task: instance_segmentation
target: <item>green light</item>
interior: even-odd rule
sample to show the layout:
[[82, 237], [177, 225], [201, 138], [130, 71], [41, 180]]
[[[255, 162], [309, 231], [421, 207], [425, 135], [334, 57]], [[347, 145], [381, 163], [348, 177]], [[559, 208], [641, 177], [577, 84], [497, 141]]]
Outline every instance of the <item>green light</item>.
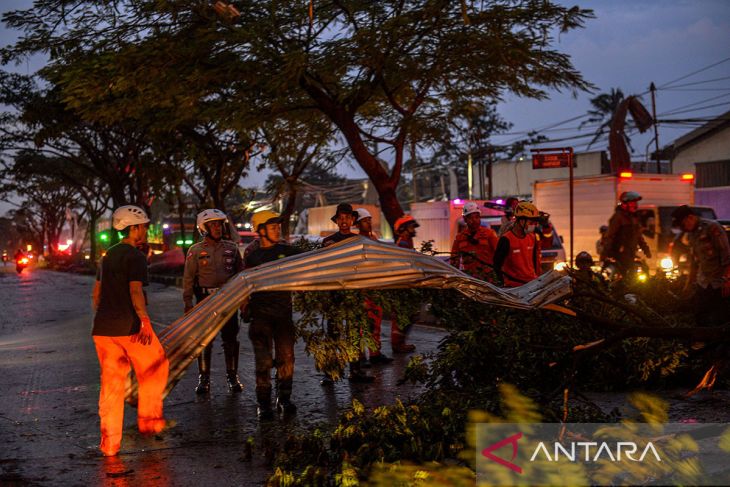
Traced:
[[192, 245], [193, 241], [191, 240], [185, 240], [185, 245]]
[[108, 234], [104, 233], [101, 233], [99, 237], [101, 241], [105, 242], [108, 241], [109, 237]]
[[176, 244], [179, 246], [183, 245], [184, 241], [183, 243], [183, 240], [178, 240], [177, 239]]

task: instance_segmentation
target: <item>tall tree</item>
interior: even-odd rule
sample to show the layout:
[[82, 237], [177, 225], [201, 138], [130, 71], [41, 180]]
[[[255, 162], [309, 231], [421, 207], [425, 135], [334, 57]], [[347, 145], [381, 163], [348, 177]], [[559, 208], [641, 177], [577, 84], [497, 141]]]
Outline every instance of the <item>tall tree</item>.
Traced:
[[[596, 125], [593, 137], [587, 147], [589, 148], [603, 137], [608, 135], [612, 121], [620, 105], [624, 101], [625, 97], [620, 88], [611, 88], [610, 92], [600, 94], [590, 100], [590, 102], [593, 108], [588, 111], [589, 118], [585, 121], [581, 123], [579, 127], [581, 128], [587, 125]], [[630, 137], [624, 135], [624, 138], [631, 149]]]
[[[498, 0], [468, 4], [449, 0], [401, 0], [316, 2], [312, 18], [303, 3], [300, 9], [287, 2], [261, 1], [236, 4], [236, 8], [215, 10], [209, 3], [141, 1], [77, 1], [74, 9], [65, 9], [62, 0], [38, 0], [31, 11], [12, 12], [4, 17], [9, 26], [27, 33], [5, 57], [42, 49], [51, 51], [55, 65], [67, 67], [63, 80], [65, 98], [91, 119], [133, 118], [141, 110], [163, 110], [167, 117], [186, 118], [203, 102], [208, 116], [249, 128], [292, 111], [315, 110], [325, 115], [339, 129], [354, 157], [376, 187], [384, 213], [391, 224], [403, 213], [397, 197], [407, 140], [425, 140], [436, 134], [464, 101], [501, 98], [507, 92], [538, 99], [546, 96], [544, 89], [584, 89], [588, 86], [566, 55], [553, 49], [554, 34], [581, 27], [593, 12], [575, 7], [566, 7], [550, 1]], [[374, 140], [388, 147], [391, 164], [385, 166], [369, 148]]]

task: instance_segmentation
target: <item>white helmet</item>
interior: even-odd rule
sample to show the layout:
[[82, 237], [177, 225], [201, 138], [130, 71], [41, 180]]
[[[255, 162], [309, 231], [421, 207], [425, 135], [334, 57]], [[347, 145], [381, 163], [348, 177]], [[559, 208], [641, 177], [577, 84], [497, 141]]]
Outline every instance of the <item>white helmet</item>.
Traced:
[[481, 213], [481, 212], [477, 203], [473, 202], [466, 202], [463, 208], [462, 216], [465, 217], [473, 213]]
[[216, 209], [206, 209], [199, 213], [196, 220], [196, 225], [200, 233], [205, 236], [208, 232], [206, 228], [205, 229], [205, 224], [211, 221], [221, 220], [226, 221], [228, 216], [220, 210]]
[[112, 225], [115, 230], [123, 230], [130, 226], [149, 223], [150, 221], [145, 211], [137, 206], [131, 205], [126, 205], [116, 209], [113, 213], [112, 220]]
[[372, 216], [368, 210], [364, 208], [357, 208], [359, 209], [355, 210], [357, 212], [358, 216], [355, 223], [357, 223], [362, 220], [366, 218], [372, 218]]

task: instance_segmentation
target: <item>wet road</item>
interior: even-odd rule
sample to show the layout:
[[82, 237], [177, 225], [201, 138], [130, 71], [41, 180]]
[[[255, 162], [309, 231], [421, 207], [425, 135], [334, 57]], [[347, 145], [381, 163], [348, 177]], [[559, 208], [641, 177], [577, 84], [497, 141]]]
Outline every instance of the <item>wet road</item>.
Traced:
[[[0, 295], [4, 299], [0, 317], [0, 485], [259, 485], [270, 472], [262, 444], [268, 441], [282, 443], [288, 434], [334, 421], [340, 411], [356, 398], [371, 407], [414, 396], [418, 391], [412, 386], [396, 386], [408, 360], [408, 356], [398, 356], [392, 365], [368, 369], [377, 379], [373, 385], [350, 385], [346, 380], [329, 389], [322, 388], [312, 360], [304, 354], [301, 342], [297, 347], [293, 398], [300, 409], [295, 419], [259, 425], [255, 415], [253, 356], [245, 325], [239, 333], [242, 348], [239, 374], [245, 386], [244, 393], [233, 396], [227, 392], [220, 338], [216, 339], [212, 370], [212, 391], [209, 398], [197, 398], [193, 392], [198, 377], [195, 364], [166, 399], [165, 414], [175, 425], [161, 436], [145, 438], [136, 433], [136, 411], [127, 405], [121, 456], [107, 460], [98, 454], [98, 363], [90, 334], [92, 314], [90, 304], [93, 277], [30, 269], [19, 276], [9, 267], [0, 268]], [[153, 283], [147, 288], [150, 314], [158, 330], [178, 317], [182, 310], [181, 290]], [[416, 326], [410, 336], [421, 351], [433, 350], [443, 334], [440, 330]], [[256, 445], [251, 459], [245, 458], [244, 443], [252, 437]], [[388, 338], [384, 336], [384, 350], [388, 350]]]

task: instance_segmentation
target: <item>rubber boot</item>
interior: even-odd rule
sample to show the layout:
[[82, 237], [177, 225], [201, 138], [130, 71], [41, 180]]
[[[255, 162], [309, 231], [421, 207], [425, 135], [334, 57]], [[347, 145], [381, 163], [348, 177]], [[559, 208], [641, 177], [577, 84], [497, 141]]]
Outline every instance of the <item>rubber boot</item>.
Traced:
[[257, 406], [257, 416], [260, 421], [265, 421], [272, 420], [274, 416], [271, 403], [271, 388], [258, 388], [258, 386], [256, 390]]
[[292, 415], [296, 413], [297, 409], [294, 403], [290, 400], [292, 388], [292, 378], [287, 380], [277, 381], [277, 396], [276, 405], [277, 411], [286, 416]]
[[208, 394], [210, 391], [210, 370], [211, 362], [212, 344], [209, 344], [198, 357], [199, 381], [195, 389], [196, 394], [201, 395]]
[[239, 393], [243, 391], [243, 386], [240, 382], [237, 374], [239, 358], [240, 341], [234, 341], [236, 342], [226, 343], [223, 344], [225, 360], [227, 381], [228, 386], [230, 393]]

